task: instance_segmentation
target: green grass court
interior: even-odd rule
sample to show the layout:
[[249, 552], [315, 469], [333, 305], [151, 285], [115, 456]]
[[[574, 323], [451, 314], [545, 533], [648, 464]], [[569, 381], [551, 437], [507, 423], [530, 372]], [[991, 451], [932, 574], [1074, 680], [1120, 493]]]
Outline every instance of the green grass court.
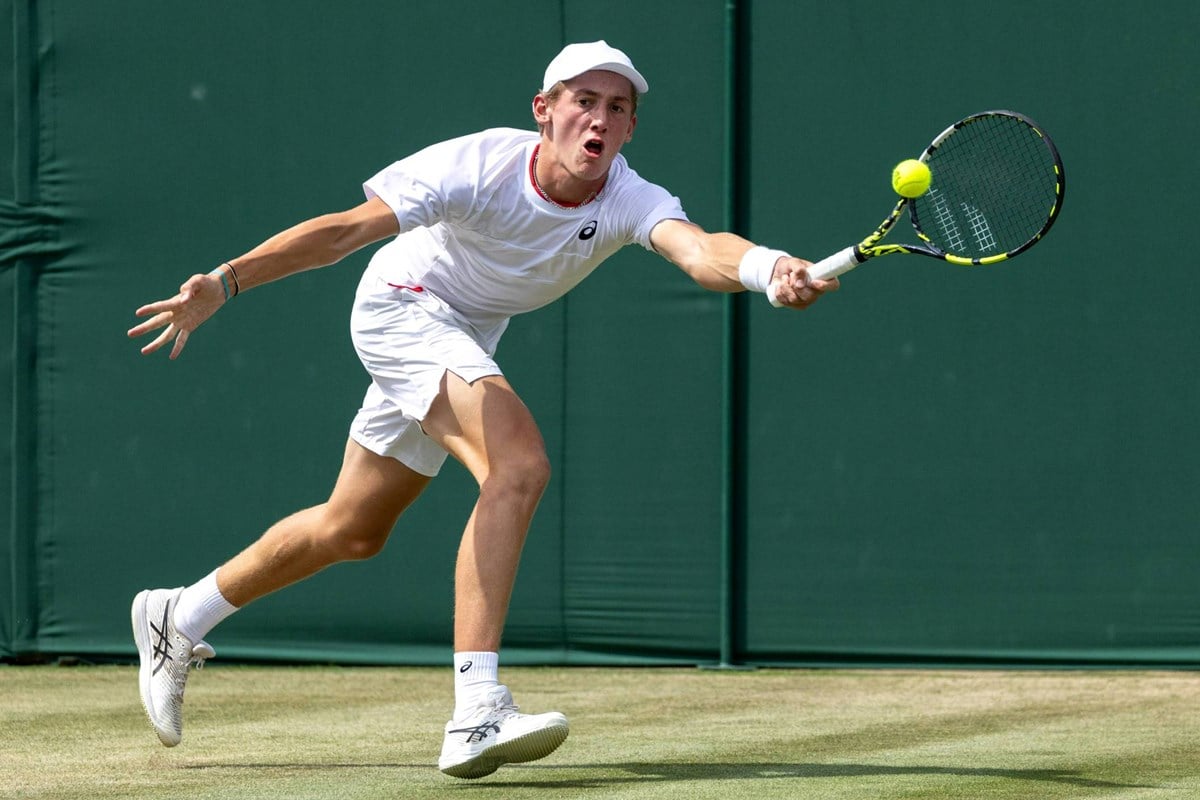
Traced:
[[434, 767], [452, 694], [447, 669], [420, 668], [252, 667], [211, 663], [190, 679], [183, 744], [171, 751], [159, 745], [138, 704], [135, 667], [0, 667], [0, 797], [74, 800], [116, 798], [540, 798], [823, 798], [1025, 798], [1200, 798], [1200, 733], [1196, 726], [1200, 675], [1184, 672], [878, 671], [771, 670], [728, 672], [677, 669], [507, 668], [501, 673], [526, 711], [561, 710], [572, 720], [571, 737], [553, 756], [535, 764], [505, 767], [485, 780], [469, 782], [447, 778]]

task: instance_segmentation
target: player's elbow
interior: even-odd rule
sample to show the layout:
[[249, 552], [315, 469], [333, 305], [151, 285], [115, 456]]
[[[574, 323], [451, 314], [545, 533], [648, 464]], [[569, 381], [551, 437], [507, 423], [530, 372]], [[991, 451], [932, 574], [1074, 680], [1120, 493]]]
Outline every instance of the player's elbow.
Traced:
[[708, 233], [692, 223], [677, 221], [668, 221], [661, 224], [653, 231], [651, 241], [656, 250], [690, 277], [696, 283], [707, 290], [728, 292], [741, 290], [742, 286], [736, 279], [737, 271], [736, 263], [728, 264], [739, 242], [745, 247], [745, 241], [726, 233]]
[[740, 282], [731, 278], [722, 267], [726, 247], [722, 234], [706, 234], [696, 239], [694, 247], [690, 249], [679, 265], [692, 280], [706, 290], [721, 292], [739, 291], [743, 288]]
[[323, 238], [326, 263], [333, 263], [370, 244], [398, 233], [398, 226], [395, 216], [385, 205], [367, 203], [354, 209], [325, 215], [316, 221], [325, 234]]

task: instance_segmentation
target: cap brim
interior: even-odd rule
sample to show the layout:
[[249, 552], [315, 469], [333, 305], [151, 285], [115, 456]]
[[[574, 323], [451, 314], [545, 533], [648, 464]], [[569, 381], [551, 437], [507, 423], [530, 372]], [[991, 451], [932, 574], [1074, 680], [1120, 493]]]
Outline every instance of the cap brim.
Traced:
[[640, 93], [646, 93], [648, 90], [648, 84], [642, 75], [635, 69], [625, 64], [609, 62], [595, 66], [591, 69], [610, 71], [619, 74], [628, 79], [636, 90]]
[[570, 80], [589, 71], [600, 70], [613, 72], [627, 78], [631, 83], [634, 89], [640, 94], [648, 93], [648, 83], [640, 73], [626, 64], [614, 62], [605, 62], [588, 68], [569, 76], [563, 77], [557, 77], [547, 76], [547, 85], [543, 86], [542, 92], [549, 91], [556, 83]]

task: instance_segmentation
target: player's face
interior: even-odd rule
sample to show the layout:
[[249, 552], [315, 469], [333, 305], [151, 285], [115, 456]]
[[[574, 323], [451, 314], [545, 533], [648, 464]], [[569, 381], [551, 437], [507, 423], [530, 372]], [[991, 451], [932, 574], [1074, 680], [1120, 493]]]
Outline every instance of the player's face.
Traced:
[[544, 135], [553, 146], [556, 159], [575, 179], [596, 180], [604, 177], [623, 144], [631, 139], [637, 119], [633, 111], [632, 86], [628, 79], [615, 73], [602, 70], [592, 70], [565, 82], [565, 88], [552, 105], [543, 103], [540, 109], [535, 106], [535, 116], [544, 127]]

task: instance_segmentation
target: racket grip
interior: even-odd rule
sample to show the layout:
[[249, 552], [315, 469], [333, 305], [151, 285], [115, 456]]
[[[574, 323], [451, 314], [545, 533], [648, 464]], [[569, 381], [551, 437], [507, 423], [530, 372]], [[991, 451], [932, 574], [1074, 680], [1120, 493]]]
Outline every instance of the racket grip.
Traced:
[[850, 246], [814, 264], [808, 268], [808, 273], [811, 278], [825, 280], [841, 275], [863, 263], [866, 259], [860, 257], [856, 246]]
[[[863, 263], [866, 259], [860, 257], [856, 246], [852, 245], [810, 266], [807, 271], [810, 278], [824, 280], [839, 276]], [[767, 297], [771, 305], [775, 307], [781, 307], [782, 303], [777, 300], [775, 283], [773, 281], [767, 288]]]

